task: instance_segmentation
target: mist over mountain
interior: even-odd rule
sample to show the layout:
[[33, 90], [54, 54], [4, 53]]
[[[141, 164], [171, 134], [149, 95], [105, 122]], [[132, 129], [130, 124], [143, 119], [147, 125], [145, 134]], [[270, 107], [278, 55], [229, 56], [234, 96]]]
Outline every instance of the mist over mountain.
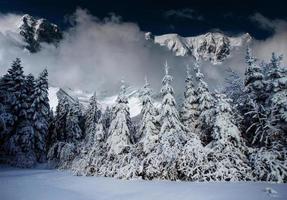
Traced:
[[[3, 24], [0, 29], [0, 54], [1, 74], [5, 73], [12, 60], [16, 57], [21, 57], [26, 67], [28, 72], [38, 73], [44, 68], [48, 69], [51, 84], [58, 87], [69, 87], [75, 89], [87, 90], [91, 93], [95, 90], [112, 94], [118, 92], [118, 84], [121, 79], [136, 87], [141, 87], [145, 76], [149, 78], [153, 87], [158, 91], [163, 72], [163, 63], [167, 60], [171, 67], [171, 72], [175, 77], [175, 88], [182, 88], [186, 65], [192, 65], [194, 60], [202, 62], [202, 69], [206, 76], [213, 89], [223, 87], [226, 69], [230, 68], [241, 75], [245, 72], [244, 55], [247, 45], [256, 47], [260, 44], [260, 49], [254, 47], [255, 53], [259, 57], [265, 56], [272, 49], [264, 48], [264, 41], [257, 41], [247, 33], [232, 36], [221, 32], [209, 32], [200, 36], [184, 37], [177, 34], [169, 34], [154, 36], [150, 33], [143, 32], [137, 24], [123, 21], [118, 16], [114, 15], [103, 20], [91, 15], [87, 10], [79, 9], [69, 17], [70, 27], [62, 31], [59, 26], [41, 18], [34, 17], [30, 15], [2, 14], [0, 18], [0, 25]], [[277, 35], [281, 36], [282, 30], [278, 28], [273, 37], [266, 41], [274, 43]], [[180, 96], [183, 91], [177, 90]], [[285, 49], [281, 48], [282, 54]], [[69, 76], [64, 75], [69, 72]]]

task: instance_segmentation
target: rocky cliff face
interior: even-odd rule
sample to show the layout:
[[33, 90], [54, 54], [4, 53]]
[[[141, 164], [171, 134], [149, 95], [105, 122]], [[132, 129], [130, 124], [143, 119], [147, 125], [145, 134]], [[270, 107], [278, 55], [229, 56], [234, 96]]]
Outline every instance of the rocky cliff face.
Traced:
[[231, 50], [235, 48], [240, 48], [247, 44], [252, 40], [251, 36], [247, 33], [236, 37], [230, 37], [225, 35], [221, 33], [205, 33], [207, 34], [191, 37], [183, 37], [177, 34], [169, 34], [157, 36], [153, 36], [150, 32], [145, 34], [145, 38], [148, 40], [152, 40], [155, 43], [167, 48], [175, 53], [176, 56], [193, 56], [197, 60], [202, 60], [209, 61], [214, 64], [217, 64], [222, 62], [231, 54]]
[[25, 47], [28, 50], [32, 53], [38, 52], [41, 48], [41, 43], [45, 43], [57, 45], [58, 43], [62, 38], [62, 33], [58, 26], [49, 22], [48, 20], [44, 19], [38, 19], [27, 14], [21, 18], [19, 25], [19, 28], [20, 34], [23, 38], [26, 44]]

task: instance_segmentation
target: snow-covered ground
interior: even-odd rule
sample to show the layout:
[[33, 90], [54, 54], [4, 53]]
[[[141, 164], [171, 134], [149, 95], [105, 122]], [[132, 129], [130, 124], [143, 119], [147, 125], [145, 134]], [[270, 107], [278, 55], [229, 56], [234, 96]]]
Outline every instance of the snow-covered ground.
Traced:
[[89, 200], [128, 200], [132, 199], [141, 200], [206, 200], [268, 200], [272, 199], [281, 200], [287, 200], [287, 184], [253, 183], [249, 182], [233, 183], [205, 183], [177, 182], [167, 181], [119, 180], [111, 178], [99, 177], [80, 177], [74, 176], [68, 173], [54, 170], [40, 169], [17, 169], [4, 166], [0, 166], [0, 199], [3, 200]]

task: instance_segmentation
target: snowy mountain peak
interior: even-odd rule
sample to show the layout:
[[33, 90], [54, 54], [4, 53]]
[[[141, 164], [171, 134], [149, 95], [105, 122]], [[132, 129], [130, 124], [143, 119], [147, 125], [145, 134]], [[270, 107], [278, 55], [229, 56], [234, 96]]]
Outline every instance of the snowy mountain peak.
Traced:
[[29, 50], [32, 53], [39, 51], [41, 47], [41, 43], [45, 43], [57, 45], [57, 44], [62, 38], [62, 33], [58, 26], [54, 24], [43, 18], [36, 18], [28, 14], [26, 14], [22, 16], [18, 25], [19, 32], [22, 37], [26, 43], [26, 44], [25, 48]]
[[[197, 60], [202, 60], [209, 61], [214, 64], [220, 63], [226, 59], [230, 55], [230, 51], [235, 48], [243, 46], [251, 41], [251, 36], [247, 33], [241, 35], [237, 37], [230, 37], [225, 35], [221, 33], [214, 33], [210, 32], [205, 34], [197, 36], [189, 37], [183, 37], [177, 34], [167, 34], [153, 37], [154, 43], [158, 44], [161, 46], [167, 47], [170, 50], [175, 53], [176, 56], [193, 56]], [[146, 39], [152, 39], [152, 33], [148, 32], [145, 36]]]

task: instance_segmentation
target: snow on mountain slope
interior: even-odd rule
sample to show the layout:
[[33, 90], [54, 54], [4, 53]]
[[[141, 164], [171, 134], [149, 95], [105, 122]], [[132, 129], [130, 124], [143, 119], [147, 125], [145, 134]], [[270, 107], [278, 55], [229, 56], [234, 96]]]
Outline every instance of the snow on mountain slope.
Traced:
[[21, 35], [23, 39], [26, 43], [25, 48], [31, 52], [32, 53], [38, 52], [41, 48], [41, 43], [45, 43], [57, 45], [57, 44], [62, 38], [62, 33], [58, 26], [54, 24], [43, 18], [38, 19], [38, 18], [32, 16], [27, 14], [26, 14], [22, 16], [17, 25], [17, 32]]
[[145, 34], [145, 38], [148, 40], [152, 40], [155, 43], [165, 47], [174, 52], [176, 56], [193, 56], [197, 60], [202, 60], [209, 61], [214, 64], [218, 64], [224, 61], [228, 57], [230, 56], [231, 50], [242, 47], [247, 44], [252, 40], [251, 36], [247, 33], [236, 37], [230, 37], [225, 35], [221, 33], [212, 33], [210, 32], [202, 35], [191, 37], [183, 37], [177, 34], [168, 34], [157, 36], [153, 36], [150, 32]]
[[154, 181], [132, 180], [134, 181], [118, 180], [113, 178], [99, 177], [74, 176], [66, 172], [56, 170], [40, 169], [18, 169], [0, 166], [0, 191], [2, 200], [63, 200], [67, 199], [72, 200], [113, 200], [117, 199], [132, 200], [218, 200], [269, 200], [273, 199], [280, 200], [286, 200], [287, 194], [287, 185], [262, 182], [210, 182], [193, 182], [171, 181]]

